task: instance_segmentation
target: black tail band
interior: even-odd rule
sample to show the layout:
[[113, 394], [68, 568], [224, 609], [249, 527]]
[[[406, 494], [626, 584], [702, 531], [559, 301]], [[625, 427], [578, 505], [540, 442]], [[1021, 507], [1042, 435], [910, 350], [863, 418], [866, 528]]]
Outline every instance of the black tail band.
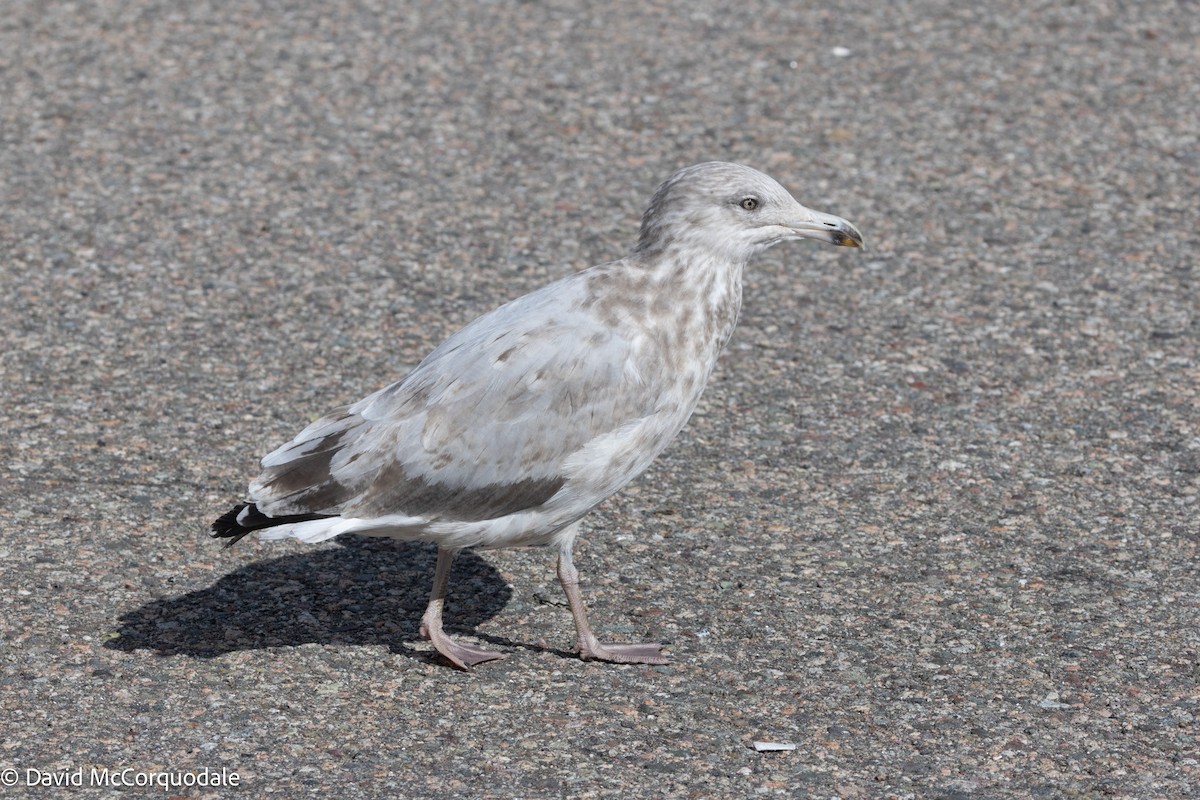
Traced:
[[[214, 521], [211, 526], [212, 536], [216, 538], [229, 538], [226, 547], [231, 546], [248, 534], [256, 530], [282, 525], [327, 518], [332, 515], [316, 514], [303, 514], [272, 517], [262, 513], [254, 504], [244, 503], [238, 505]], [[244, 519], [239, 522], [238, 517], [247, 509]]]

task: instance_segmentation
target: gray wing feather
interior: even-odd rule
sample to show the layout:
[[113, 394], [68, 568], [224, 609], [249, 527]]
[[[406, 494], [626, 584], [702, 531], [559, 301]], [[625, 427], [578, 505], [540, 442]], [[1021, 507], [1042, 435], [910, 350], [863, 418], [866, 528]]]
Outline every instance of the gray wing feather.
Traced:
[[407, 377], [319, 420], [263, 460], [264, 473], [251, 484], [251, 496], [269, 514], [328, 513], [367, 517], [400, 514], [430, 518], [488, 519], [541, 505], [565, 483], [563, 463], [591, 440], [654, 411], [658, 393], [645, 386], [645, 370], [637, 370], [634, 345], [577, 306], [580, 283], [569, 278], [518, 299], [472, 322], [437, 348]]

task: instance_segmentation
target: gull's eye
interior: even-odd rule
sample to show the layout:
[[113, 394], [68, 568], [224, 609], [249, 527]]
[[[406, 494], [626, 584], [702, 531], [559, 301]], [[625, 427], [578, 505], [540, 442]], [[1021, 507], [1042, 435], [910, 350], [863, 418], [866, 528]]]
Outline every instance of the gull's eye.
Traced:
[[749, 196], [742, 199], [740, 203], [741, 208], [748, 211], [754, 211], [759, 207], [760, 201], [755, 197]]

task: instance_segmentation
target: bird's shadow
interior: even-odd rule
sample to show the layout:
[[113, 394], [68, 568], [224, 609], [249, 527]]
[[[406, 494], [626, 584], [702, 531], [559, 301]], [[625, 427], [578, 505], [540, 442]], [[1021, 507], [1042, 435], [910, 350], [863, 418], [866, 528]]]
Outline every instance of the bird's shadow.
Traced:
[[[104, 643], [107, 648], [128, 652], [145, 648], [163, 655], [214, 657], [234, 651], [306, 644], [386, 645], [392, 650], [431, 659], [435, 656], [411, 649], [406, 643], [420, 640], [419, 623], [428, 598], [437, 552], [433, 545], [357, 537], [339, 537], [342, 547], [314, 550], [250, 564], [220, 578], [214, 585], [176, 597], [158, 599], [120, 615], [117, 636]], [[471, 633], [476, 625], [496, 615], [510, 599], [511, 589], [495, 568], [468, 550], [455, 560], [446, 612], [446, 628], [449, 633]]]

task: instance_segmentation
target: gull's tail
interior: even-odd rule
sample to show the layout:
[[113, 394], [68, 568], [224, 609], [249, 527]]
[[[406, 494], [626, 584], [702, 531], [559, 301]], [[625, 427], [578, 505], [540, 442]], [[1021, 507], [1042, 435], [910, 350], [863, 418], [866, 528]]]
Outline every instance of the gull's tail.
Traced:
[[246, 535], [254, 531], [272, 527], [328, 518], [331, 515], [311, 514], [287, 515], [274, 518], [263, 513], [253, 503], [244, 503], [238, 505], [212, 523], [211, 530], [214, 538], [227, 538], [226, 547], [230, 547]]

